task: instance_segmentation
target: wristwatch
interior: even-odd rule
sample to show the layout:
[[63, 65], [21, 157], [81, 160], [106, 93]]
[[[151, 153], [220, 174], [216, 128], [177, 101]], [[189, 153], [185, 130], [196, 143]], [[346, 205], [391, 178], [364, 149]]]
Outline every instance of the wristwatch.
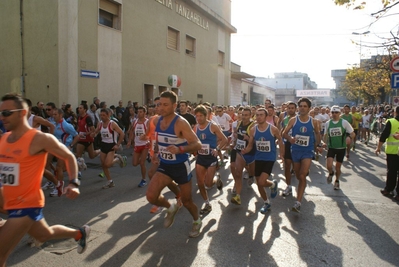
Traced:
[[72, 184], [76, 186], [77, 187], [81, 186], [80, 185], [80, 180], [75, 178], [75, 179], [70, 180], [69, 183], [70, 184]]

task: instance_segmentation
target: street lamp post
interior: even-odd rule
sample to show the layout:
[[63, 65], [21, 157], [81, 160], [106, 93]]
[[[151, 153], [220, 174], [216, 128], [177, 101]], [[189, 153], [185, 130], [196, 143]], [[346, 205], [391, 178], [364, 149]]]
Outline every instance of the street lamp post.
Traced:
[[370, 33], [370, 31], [365, 31], [367, 32], [360, 33], [356, 32], [352, 32], [353, 35], [358, 35], [360, 39], [359, 42], [360, 48], [359, 63], [359, 68], [361, 65], [362, 49], [362, 35], [365, 35]]
[[[360, 47], [359, 60], [359, 69], [361, 66], [362, 50], [362, 35], [365, 35], [370, 33], [370, 31], [367, 31], [365, 32], [360, 33], [356, 32], [352, 32], [353, 35], [358, 35], [360, 39], [359, 42]], [[360, 89], [358, 93], [357, 105], [359, 104], [360, 94]]]

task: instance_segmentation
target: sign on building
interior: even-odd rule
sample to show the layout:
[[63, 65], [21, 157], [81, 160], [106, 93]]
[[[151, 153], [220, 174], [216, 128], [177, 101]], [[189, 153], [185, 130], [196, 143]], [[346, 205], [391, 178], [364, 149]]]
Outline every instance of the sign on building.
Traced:
[[299, 97], [329, 97], [330, 95], [330, 90], [296, 90], [296, 96]]

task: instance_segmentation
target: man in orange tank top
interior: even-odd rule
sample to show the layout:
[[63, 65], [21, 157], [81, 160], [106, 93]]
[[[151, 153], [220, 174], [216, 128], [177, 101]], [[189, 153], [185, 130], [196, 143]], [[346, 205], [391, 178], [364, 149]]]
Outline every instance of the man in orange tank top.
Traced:
[[4, 266], [9, 255], [25, 234], [29, 234], [40, 243], [52, 239], [74, 238], [78, 243], [77, 253], [82, 253], [87, 249], [86, 241], [90, 233], [90, 227], [86, 225], [79, 229], [68, 228], [62, 225], [49, 226], [43, 216], [44, 196], [41, 186], [42, 177], [48, 153], [52, 154], [60, 160], [64, 160], [70, 180], [68, 186], [64, 188], [64, 193], [68, 198], [75, 199], [79, 194], [79, 182], [77, 178], [77, 165], [74, 155], [52, 135], [43, 133], [31, 128], [28, 123], [27, 118], [28, 106], [25, 100], [18, 95], [8, 94], [2, 97], [0, 105], [0, 117], [8, 131], [0, 140], [0, 173], [4, 202], [4, 209], [8, 214], [8, 220], [0, 229], [0, 266]]

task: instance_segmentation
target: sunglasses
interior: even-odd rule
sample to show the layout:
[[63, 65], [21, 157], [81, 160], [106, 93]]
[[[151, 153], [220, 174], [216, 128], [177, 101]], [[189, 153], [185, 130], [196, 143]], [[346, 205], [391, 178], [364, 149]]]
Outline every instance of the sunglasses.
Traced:
[[11, 116], [14, 112], [19, 111], [25, 110], [23, 109], [15, 109], [13, 110], [4, 110], [0, 112], [0, 113], [3, 117], [7, 117]]
[[46, 109], [46, 111], [52, 111], [52, 109]]
[[336, 111], [332, 111], [334, 112], [330, 112], [333, 114], [340, 113]]

